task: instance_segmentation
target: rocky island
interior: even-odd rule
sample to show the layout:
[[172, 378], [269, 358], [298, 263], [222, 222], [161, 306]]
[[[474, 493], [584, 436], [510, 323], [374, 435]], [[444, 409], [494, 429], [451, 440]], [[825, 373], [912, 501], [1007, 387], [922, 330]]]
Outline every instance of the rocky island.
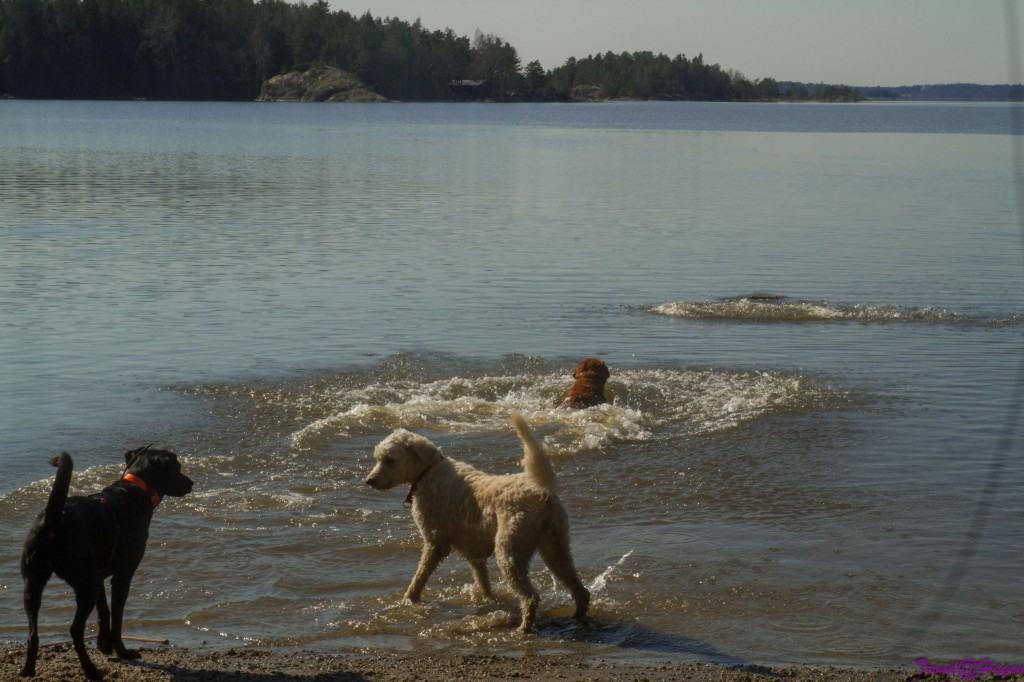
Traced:
[[256, 102], [386, 102], [391, 101], [366, 87], [361, 81], [352, 74], [334, 67], [324, 65], [315, 67], [303, 72], [296, 71], [276, 76], [265, 81]]

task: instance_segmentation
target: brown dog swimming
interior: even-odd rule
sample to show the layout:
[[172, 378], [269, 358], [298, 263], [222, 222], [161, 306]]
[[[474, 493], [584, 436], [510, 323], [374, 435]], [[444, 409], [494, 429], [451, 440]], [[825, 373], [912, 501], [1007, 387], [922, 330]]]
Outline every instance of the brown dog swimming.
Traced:
[[575, 368], [573, 374], [575, 381], [560, 407], [568, 409], [583, 409], [607, 403], [605, 395], [605, 385], [610, 375], [608, 368], [603, 361], [595, 358], [588, 358], [579, 362]]

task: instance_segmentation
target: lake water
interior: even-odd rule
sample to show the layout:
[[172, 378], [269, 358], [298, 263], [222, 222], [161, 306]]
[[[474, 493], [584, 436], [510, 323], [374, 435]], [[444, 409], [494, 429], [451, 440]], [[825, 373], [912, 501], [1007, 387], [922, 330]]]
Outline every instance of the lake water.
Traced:
[[[724, 662], [895, 665], [973, 657], [1024, 663], [1024, 496], [1020, 438], [1024, 263], [1013, 154], [1022, 147], [1009, 104], [807, 104], [614, 103], [587, 105], [279, 105], [5, 101], [0, 113], [0, 643], [19, 647], [25, 636], [18, 557], [27, 526], [44, 504], [53, 473], [46, 460], [62, 449], [76, 458], [73, 492], [91, 493], [119, 476], [122, 451], [151, 442], [182, 452], [196, 492], [161, 504], [127, 610], [126, 632], [192, 647], [255, 645], [366, 652], [450, 650], [508, 654], [558, 652], [625, 660], [704, 659]], [[401, 603], [418, 558], [419, 540], [400, 490], [380, 494], [364, 485], [374, 444], [400, 425], [424, 433], [453, 456], [494, 472], [515, 471], [520, 454], [508, 417], [517, 410], [529, 418], [552, 450], [570, 519], [575, 560], [594, 595], [591, 621], [575, 625], [569, 597], [535, 561], [535, 580], [542, 593], [539, 633], [520, 637], [514, 603], [502, 586], [499, 604], [474, 599], [468, 566], [452, 557], [433, 575], [421, 605]], [[610, 365], [612, 405], [579, 412], [554, 410], [577, 360], [598, 355]], [[54, 579], [43, 602], [43, 641], [64, 641], [73, 606], [67, 586]]]

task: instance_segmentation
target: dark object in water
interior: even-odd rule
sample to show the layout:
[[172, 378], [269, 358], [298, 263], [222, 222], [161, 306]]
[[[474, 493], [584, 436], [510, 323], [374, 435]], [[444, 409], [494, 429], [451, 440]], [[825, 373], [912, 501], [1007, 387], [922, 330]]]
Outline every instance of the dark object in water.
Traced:
[[579, 362], [576, 366], [573, 373], [574, 382], [568, 394], [559, 407], [569, 409], [583, 409], [607, 403], [605, 395], [605, 385], [611, 373], [602, 359], [588, 358]]

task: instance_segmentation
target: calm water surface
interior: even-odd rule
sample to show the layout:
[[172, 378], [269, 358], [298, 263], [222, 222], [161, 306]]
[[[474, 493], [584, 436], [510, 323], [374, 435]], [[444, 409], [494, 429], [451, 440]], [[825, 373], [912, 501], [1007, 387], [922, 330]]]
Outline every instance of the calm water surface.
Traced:
[[[93, 492], [118, 477], [121, 452], [149, 441], [178, 449], [197, 484], [193, 496], [161, 505], [128, 607], [126, 631], [194, 647], [257, 645], [343, 651], [565, 652], [604, 658], [889, 666], [968, 657], [1024, 663], [1022, 462], [1016, 426], [1024, 322], [1021, 232], [1016, 203], [1009, 104], [748, 105], [643, 103], [584, 105], [305, 105], [0, 102], [0, 643], [19, 646], [25, 632], [17, 558], [26, 529], [47, 498], [52, 452], [67, 449], [76, 459], [75, 492]], [[401, 492], [377, 493], [363, 485], [374, 445], [396, 426], [418, 429], [452, 455], [494, 472], [514, 471], [520, 455], [508, 415], [525, 413], [549, 443], [572, 520], [575, 560], [595, 596], [589, 623], [573, 624], [571, 598], [535, 563], [542, 600], [539, 634], [521, 637], [508, 593], [496, 605], [474, 598], [468, 567], [450, 558], [432, 579], [420, 605], [400, 601], [417, 562], [419, 541]], [[553, 410], [577, 360], [594, 354], [609, 362], [614, 404], [578, 413]], [[44, 637], [62, 642], [72, 610], [68, 589], [54, 580], [43, 604]]]

